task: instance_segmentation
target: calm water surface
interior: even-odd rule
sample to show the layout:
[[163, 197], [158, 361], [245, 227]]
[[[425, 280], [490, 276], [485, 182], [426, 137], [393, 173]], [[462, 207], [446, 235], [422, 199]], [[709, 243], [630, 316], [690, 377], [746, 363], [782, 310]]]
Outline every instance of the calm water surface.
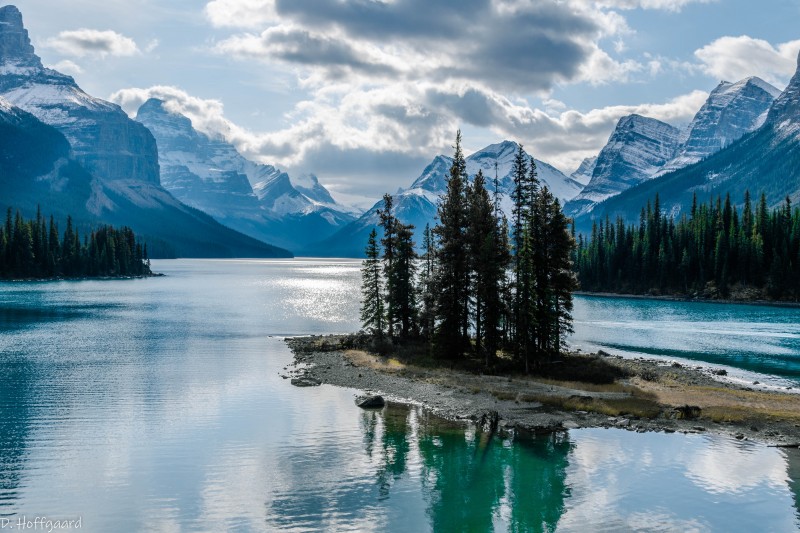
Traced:
[[575, 299], [575, 333], [571, 340], [573, 344], [591, 350], [601, 348], [614, 353], [708, 363], [713, 367], [724, 366], [730, 371], [732, 376], [741, 380], [766, 382], [778, 386], [800, 387], [800, 307], [661, 301], [657, 300], [582, 296]]
[[[352, 404], [356, 391], [325, 386], [298, 390], [278, 375], [292, 358], [281, 339], [285, 335], [344, 332], [358, 329], [359, 263], [354, 261], [293, 260], [289, 261], [154, 261], [168, 277], [143, 280], [0, 284], [0, 525], [23, 516], [81, 520], [83, 531], [488, 531], [795, 531], [798, 526], [797, 500], [800, 457], [756, 444], [703, 436], [637, 434], [619, 430], [578, 430], [567, 435], [486, 440], [474, 431], [440, 421], [420, 409], [395, 406], [379, 412], [362, 412]], [[682, 303], [653, 308], [640, 301], [580, 298], [576, 307], [576, 342], [641, 354], [659, 340], [663, 355], [745, 366], [743, 361], [792, 378], [797, 350], [795, 310], [713, 306], [699, 310]], [[663, 322], [666, 332], [643, 323], [652, 319]]]

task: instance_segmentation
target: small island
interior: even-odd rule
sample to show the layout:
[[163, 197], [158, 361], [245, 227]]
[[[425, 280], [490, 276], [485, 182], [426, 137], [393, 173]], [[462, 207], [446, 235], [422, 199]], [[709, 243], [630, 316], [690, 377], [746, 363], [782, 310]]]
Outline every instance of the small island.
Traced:
[[137, 278], [153, 276], [150, 266], [146, 243], [142, 244], [129, 226], [117, 229], [109, 225], [102, 225], [81, 235], [78, 229], [74, 227], [72, 217], [67, 217], [65, 230], [62, 235], [52, 215], [47, 221], [38, 208], [35, 219], [26, 220], [18, 210], [12, 217], [12, 208], [8, 208], [5, 224], [0, 229], [0, 280], [38, 280], [104, 278]]
[[381, 394], [398, 403], [422, 404], [443, 418], [485, 425], [487, 420], [495, 420], [495, 430], [534, 434], [592, 427], [618, 428], [639, 432], [713, 433], [788, 448], [800, 448], [800, 396], [794, 391], [758, 390], [757, 384], [747, 385], [724, 380], [724, 370], [651, 359], [627, 359], [604, 352], [593, 354], [567, 353], [530, 375], [511, 370], [484, 372], [473, 364], [443, 366], [430, 359], [399, 350], [387, 356], [371, 351], [369, 338], [361, 334], [288, 338], [287, 342], [294, 354], [295, 366], [285, 377], [302, 386], [326, 384], [361, 389], [373, 394]]
[[[342, 336], [297, 338], [287, 340], [295, 355], [296, 371], [284, 376], [300, 387], [328, 384], [357, 388], [424, 405], [448, 419], [469, 419], [493, 432], [503, 428], [531, 432], [554, 431], [587, 427], [615, 427], [641, 431], [720, 432], [741, 439], [759, 439], [777, 446], [800, 447], [800, 396], [786, 391], [765, 391], [719, 379], [725, 371], [683, 366], [676, 362], [620, 358], [607, 353], [587, 354], [569, 352], [566, 341], [572, 330], [573, 293], [579, 288], [578, 275], [591, 289], [606, 288], [605, 278], [638, 280], [639, 285], [612, 286], [621, 290], [658, 286], [669, 288], [703, 286], [714, 279], [723, 288], [734, 282], [772, 286], [785, 272], [775, 266], [759, 278], [765, 264], [782, 264], [783, 254], [762, 255], [762, 235], [776, 236], [800, 218], [789, 206], [768, 214], [763, 197], [754, 215], [747, 199], [742, 223], [729, 201], [696, 208], [673, 227], [657, 207], [644, 209], [640, 228], [604, 225], [588, 241], [576, 240], [558, 201], [537, 178], [536, 163], [519, 148], [511, 173], [514, 183], [511, 221], [502, 213], [497, 185], [488, 182], [482, 171], [467, 177], [459, 132], [445, 192], [438, 202], [438, 224], [423, 231], [422, 254], [418, 255], [412, 242], [414, 227], [401, 223], [394, 213], [392, 196], [386, 194], [378, 225], [369, 236], [362, 268], [361, 333]], [[751, 266], [736, 275], [727, 263], [740, 264], [742, 250], [752, 250]], [[698, 246], [696, 236], [717, 237], [717, 246]], [[622, 271], [604, 271], [595, 264], [610, 265], [618, 255]], [[683, 252], [680, 264], [673, 263], [683, 246], [693, 250]], [[619, 247], [611, 246], [619, 233]], [[590, 272], [606, 275], [590, 279]], [[741, 241], [739, 249], [729, 243]]]

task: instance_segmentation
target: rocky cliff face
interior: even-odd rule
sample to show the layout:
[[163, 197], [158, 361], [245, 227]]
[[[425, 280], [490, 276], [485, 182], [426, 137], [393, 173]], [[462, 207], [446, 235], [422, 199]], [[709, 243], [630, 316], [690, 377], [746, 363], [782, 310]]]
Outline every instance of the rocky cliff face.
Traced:
[[104, 180], [133, 180], [159, 184], [159, 173], [156, 143], [148, 130], [128, 117], [118, 106], [90, 96], [81, 90], [72, 78], [53, 70], [44, 68], [31, 43], [18, 9], [13, 6], [0, 7], [0, 94], [10, 102], [58, 129], [70, 142], [75, 158], [93, 175]]
[[764, 192], [769, 208], [781, 207], [788, 196], [795, 206], [800, 199], [800, 61], [798, 70], [783, 93], [775, 100], [764, 123], [760, 128], [694, 164], [644, 182], [600, 204], [591, 212], [578, 217], [575, 222], [579, 231], [589, 232], [593, 221], [602, 220], [607, 216], [612, 219], [619, 216], [631, 223], [638, 219], [640, 209], [658, 193], [663, 212], [676, 216], [689, 210], [695, 195], [702, 201], [729, 195], [734, 204], [741, 206], [746, 192], [755, 200]]
[[137, 119], [154, 134], [158, 145], [162, 185], [180, 200], [211, 215], [224, 224], [248, 235], [295, 250], [300, 249], [309, 243], [328, 236], [354, 219], [349, 209], [337, 203], [315, 176], [306, 176], [294, 181], [289, 175], [270, 165], [263, 165], [247, 160], [230, 143], [195, 130], [189, 118], [177, 112], [170, 111], [167, 103], [151, 98], [138, 109]]
[[241, 214], [251, 213], [258, 210], [258, 202], [246, 175], [237, 170], [241, 165], [225, 164], [241, 157], [231, 145], [221, 140], [215, 140], [195, 130], [187, 117], [165, 110], [163, 101], [152, 99], [144, 103], [138, 111], [136, 119], [147, 127], [157, 139], [162, 186], [183, 202], [218, 218], [236, 213]]
[[588, 184], [593, 174], [597, 161], [597, 156], [584, 159], [579, 167], [570, 177], [572, 179], [584, 186]]
[[687, 132], [687, 139], [674, 158], [667, 163], [656, 175], [662, 175], [697, 162], [722, 149], [749, 133], [759, 128], [764, 123], [767, 111], [781, 91], [757, 77], [751, 77], [735, 83], [721, 82], [710, 94], [708, 99], [692, 120]]
[[768, 114], [767, 123], [769, 124], [784, 135], [791, 135], [800, 132], [800, 55], [799, 53], [797, 70], [790, 82], [784, 91], [775, 101]]
[[665, 163], [674, 157], [681, 143], [681, 132], [676, 128], [658, 120], [637, 115], [631, 115], [620, 119], [607, 144], [598, 156], [591, 179], [582, 192], [564, 207], [568, 215], [575, 216], [588, 212], [597, 204], [652, 177]]

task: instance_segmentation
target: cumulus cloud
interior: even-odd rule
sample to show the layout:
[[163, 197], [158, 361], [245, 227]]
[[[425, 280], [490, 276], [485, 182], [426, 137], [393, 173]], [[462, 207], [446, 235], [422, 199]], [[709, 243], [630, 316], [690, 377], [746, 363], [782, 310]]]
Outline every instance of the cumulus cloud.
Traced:
[[541, 110], [512, 100], [485, 87], [466, 83], [406, 83], [353, 90], [346, 85], [330, 87], [296, 106], [290, 115], [291, 127], [275, 132], [254, 132], [240, 127], [225, 118], [223, 104], [219, 100], [197, 98], [175, 87], [130, 88], [116, 93], [110, 98], [132, 114], [150, 97], [165, 100], [168, 110], [189, 116], [196, 128], [212, 135], [220, 135], [232, 143], [248, 158], [301, 172], [314, 171], [321, 173], [324, 180], [342, 193], [369, 193], [377, 196], [386, 190], [407, 185], [434, 155], [449, 150], [455, 130], [466, 124], [489, 129], [499, 137], [519, 140], [538, 157], [564, 169], [575, 168], [585, 156], [597, 154], [620, 118], [633, 112], [678, 124], [688, 122], [709, 94], [698, 90], [663, 103], [605, 107], [585, 113], [559, 109]]
[[63, 54], [77, 57], [92, 56], [104, 57], [109, 56], [132, 56], [140, 53], [134, 40], [112, 30], [84, 29], [64, 31], [53, 37], [46, 40], [44, 45]]
[[[677, 11], [694, 0], [464, 0], [456, 6], [449, 0], [214, 0], [207, 2], [204, 14], [214, 27], [235, 29], [231, 35], [212, 44], [215, 53], [242, 61], [258, 61], [293, 74], [308, 96], [283, 117], [291, 126], [268, 134], [244, 130], [226, 120], [220, 102], [208, 101], [190, 107], [191, 96], [164, 88], [138, 89], [115, 95], [119, 101], [132, 98], [139, 101], [156, 92], [190, 117], [199, 128], [226, 136], [246, 156], [286, 168], [323, 173], [336, 191], [378, 194], [407, 184], [435, 154], [449, 151], [456, 128], [469, 125], [492, 132], [494, 136], [522, 141], [533, 154], [565, 170], [575, 168], [583, 158], [599, 152], [620, 117], [634, 112], [678, 124], [686, 124], [701, 106], [708, 94], [699, 90], [661, 103], [606, 107], [582, 113], [551, 99], [553, 88], [566, 84], [616, 84], [655, 76], [672, 67], [668, 59], [645, 56], [639, 60], [619, 57], [625, 51], [624, 38], [634, 33], [620, 11], [635, 8]], [[529, 103], [541, 99], [543, 110]]]
[[205, 13], [210, 22], [215, 26], [220, 27], [258, 28], [275, 19], [274, 0], [212, 0], [205, 6]]
[[597, 43], [604, 37], [629, 32], [625, 20], [616, 13], [598, 10], [579, 3], [481, 0], [465, 0], [455, 8], [450, 0], [420, 0], [351, 2], [307, 0], [216, 0], [207, 5], [206, 13], [213, 24], [250, 28], [272, 22], [262, 33], [249, 32], [233, 36], [215, 45], [219, 53], [242, 58], [278, 62], [305, 68], [308, 80], [322, 84], [349, 76], [352, 82], [365, 75], [396, 81], [419, 80], [431, 81], [480, 80], [495, 87], [527, 92], [548, 91], [555, 83], [582, 81], [598, 83], [622, 79], [630, 73], [642, 70], [634, 61], [619, 62], [601, 49]]
[[798, 53], [800, 49], [800, 40], [791, 41], [774, 46], [767, 41], [743, 35], [735, 37], [731, 36], [722, 37], [695, 51], [695, 56], [701, 63], [701, 68], [708, 74], [724, 80], [735, 81], [750, 76], [756, 75], [777, 86], [784, 86], [796, 70]]
[[53, 69], [63, 73], [75, 76], [83, 73], [84, 69], [74, 62], [70, 60], [63, 60], [51, 66]]
[[214, 99], [205, 99], [193, 96], [179, 88], [171, 86], [154, 86], [149, 88], [128, 88], [120, 90], [111, 95], [109, 99], [123, 108], [129, 115], [134, 116], [141, 105], [149, 99], [156, 98], [165, 102], [165, 106], [168, 111], [182, 114], [191, 119], [194, 127], [199, 130], [210, 135], [232, 136], [238, 128], [224, 117], [224, 106], [221, 101]]

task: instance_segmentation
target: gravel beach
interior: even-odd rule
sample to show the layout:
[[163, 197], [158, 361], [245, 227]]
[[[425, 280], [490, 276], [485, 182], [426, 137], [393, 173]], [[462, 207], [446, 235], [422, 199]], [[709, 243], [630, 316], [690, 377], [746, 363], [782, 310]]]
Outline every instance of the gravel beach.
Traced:
[[[625, 391], [594, 390], [579, 383], [559, 384], [522, 376], [495, 376], [448, 369], [420, 367], [359, 350], [347, 349], [349, 336], [288, 337], [286, 341], [294, 354], [294, 363], [281, 374], [298, 386], [325, 384], [355, 389], [365, 394], [383, 395], [390, 402], [422, 405], [443, 418], [471, 423], [485, 420], [496, 412], [499, 431], [539, 433], [591, 427], [621, 428], [639, 432], [649, 431], [722, 434], [741, 440], [752, 440], [787, 448], [800, 448], [800, 395], [787, 392], [761, 391], [720, 380], [712, 370], [647, 359], [626, 359], [603, 352], [592, 356], [620, 369], [626, 377], [620, 381]], [[591, 407], [599, 403], [623, 402], [632, 396], [631, 392], [648, 396], [656, 407], [647, 417], [623, 412], [611, 416]], [[553, 407], [567, 404], [573, 408]], [[585, 403], [587, 408], [574, 408]]]

